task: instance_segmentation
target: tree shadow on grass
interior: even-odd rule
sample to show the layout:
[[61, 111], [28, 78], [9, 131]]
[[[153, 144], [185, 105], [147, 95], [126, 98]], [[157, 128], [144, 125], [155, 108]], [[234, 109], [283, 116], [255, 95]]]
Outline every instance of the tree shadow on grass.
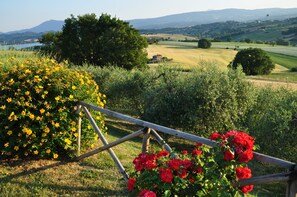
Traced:
[[[15, 184], [28, 188], [39, 188], [48, 189], [52, 191], [54, 191], [58, 193], [63, 193], [67, 192], [71, 193], [80, 192], [87, 192], [92, 194], [88, 196], [126, 196], [128, 192], [124, 189], [114, 188], [116, 189], [109, 189], [102, 187], [98, 185], [94, 186], [73, 186], [54, 184], [48, 184], [37, 182], [29, 182], [29, 183], [17, 180], [19, 178], [25, 176], [29, 176], [46, 170], [49, 169], [59, 167], [73, 162], [71, 161], [58, 161], [58, 162], [48, 165], [36, 168], [33, 168], [29, 170], [25, 170], [21, 172], [14, 174], [8, 175], [1, 177], [0, 178], [0, 183], [3, 184], [7, 183], [11, 184]], [[26, 163], [30, 161], [25, 161], [17, 160], [19, 161], [14, 161], [6, 162], [5, 165], [10, 165], [8, 166], [15, 167]]]
[[15, 184], [26, 187], [27, 188], [39, 188], [48, 189], [51, 191], [53, 191], [58, 194], [60, 193], [65, 195], [66, 194], [73, 194], [81, 192], [87, 192], [89, 197], [90, 196], [127, 196], [127, 190], [125, 189], [118, 190], [114, 189], [109, 189], [98, 186], [78, 186], [58, 185], [54, 184], [34, 183], [27, 183], [20, 181], [13, 180], [8, 182], [11, 184]]

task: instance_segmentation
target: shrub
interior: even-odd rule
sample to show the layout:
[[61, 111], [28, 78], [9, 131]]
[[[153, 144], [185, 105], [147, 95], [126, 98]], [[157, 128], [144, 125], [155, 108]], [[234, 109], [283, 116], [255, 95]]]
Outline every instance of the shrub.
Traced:
[[294, 162], [297, 162], [296, 150], [297, 152], [297, 146], [295, 142], [295, 137], [297, 130], [297, 97], [296, 91], [294, 91], [283, 89], [276, 90], [268, 89], [263, 90], [259, 91], [255, 104], [253, 108], [248, 115], [247, 121], [247, 125], [252, 135], [256, 137], [262, 153]]
[[201, 48], [206, 49], [211, 47], [211, 41], [208, 40], [208, 39], [202, 38], [204, 39], [200, 39], [198, 42], [198, 48]]
[[153, 86], [154, 71], [133, 69], [131, 72], [125, 69], [116, 67], [102, 67], [104, 68], [89, 66], [85, 65], [82, 69], [92, 73], [95, 77], [96, 83], [100, 84], [101, 90], [108, 98], [108, 100], [106, 104], [108, 108], [119, 112], [128, 114], [134, 116], [140, 117], [143, 113], [144, 103], [144, 93], [148, 88], [149, 86]]
[[291, 67], [291, 72], [297, 72], [297, 67], [293, 67], [292, 69]]
[[144, 112], [143, 116], [146, 120], [169, 127], [178, 128], [191, 131], [199, 135], [208, 135], [215, 130], [228, 130], [236, 128], [240, 128], [244, 121], [246, 113], [248, 112], [254, 101], [254, 89], [249, 83], [245, 81], [242, 71], [235, 71], [223, 72], [214, 67], [210, 67], [203, 70], [194, 70], [193, 72], [185, 74], [180, 74], [176, 72], [169, 73], [165, 73], [164, 77], [160, 78], [156, 86], [152, 87], [146, 92]]
[[270, 73], [275, 67], [267, 53], [261, 49], [257, 48], [247, 48], [249, 49], [244, 49], [238, 52], [235, 57], [233, 61], [233, 62], [230, 63], [231, 68], [236, 69], [241, 65], [244, 73], [247, 75], [266, 75]]
[[[76, 122], [78, 117], [74, 112], [77, 100], [81, 100], [93, 103], [103, 107], [104, 105], [103, 95], [99, 93], [97, 85], [86, 72], [67, 69], [61, 64], [57, 64], [54, 60], [46, 59], [40, 59], [38, 60], [29, 60], [22, 62], [13, 61], [4, 63], [0, 68], [0, 120], [0, 149], [1, 151], [0, 158], [15, 157], [42, 157], [46, 158], [71, 157], [76, 149], [77, 127]], [[90, 132], [90, 127], [86, 124], [82, 124], [85, 128], [82, 129], [82, 137], [87, 147], [96, 136], [94, 132]], [[98, 113], [95, 115], [101, 128], [104, 128], [104, 124], [103, 117]]]

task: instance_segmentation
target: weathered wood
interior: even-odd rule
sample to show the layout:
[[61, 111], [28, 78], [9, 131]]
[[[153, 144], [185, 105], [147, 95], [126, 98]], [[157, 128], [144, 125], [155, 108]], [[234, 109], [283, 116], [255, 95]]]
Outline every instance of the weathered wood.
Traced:
[[172, 153], [172, 149], [166, 142], [156, 131], [152, 129], [151, 132], [152, 134], [160, 145], [167, 151], [170, 153]]
[[81, 122], [82, 120], [80, 116], [78, 118], [77, 125], [77, 129], [78, 133], [77, 142], [78, 147], [77, 148], [77, 156], [81, 155], [80, 154], [81, 148]]
[[205, 144], [210, 146], [214, 146], [217, 144], [213, 141], [202, 137], [195, 136], [195, 135], [176, 130], [166, 127], [152, 123], [135, 118], [124, 115], [117, 112], [112, 111], [107, 109], [101, 108], [90, 104], [80, 101], [79, 104], [80, 105], [99, 111], [113, 117], [121, 119], [129, 122], [134, 123], [141, 126], [149, 128], [168, 134], [193, 141]]
[[297, 195], [297, 171], [293, 171], [295, 172], [291, 173], [290, 178], [291, 179], [287, 182], [286, 197], [296, 197]]
[[148, 128], [146, 128], [144, 132], [143, 140], [142, 145], [142, 153], [147, 153], [149, 152], [150, 140], [150, 129]]
[[270, 156], [256, 152], [253, 152], [254, 158], [255, 159], [262, 162], [276, 165], [280, 167], [287, 168], [285, 169], [293, 170], [295, 166], [295, 163], [284, 160]]
[[279, 182], [286, 181], [290, 180], [290, 176], [291, 172], [283, 172], [285, 173], [272, 174], [260, 176], [255, 177], [248, 179], [242, 179], [238, 181], [238, 185], [244, 186], [243, 185], [259, 184], [275, 182]]
[[101, 147], [97, 149], [93, 150], [89, 152], [79, 156], [74, 159], [76, 161], [80, 160], [93, 155], [108, 149], [113, 147], [119, 144], [124, 142], [141, 135], [142, 133], [143, 135], [143, 129], [136, 131], [115, 141]]
[[[108, 143], [107, 141], [101, 132], [95, 121], [86, 107], [83, 107], [83, 109], [85, 112], [91, 124], [97, 133], [99, 137], [104, 145], [108, 145]], [[120, 172], [123, 176], [126, 181], [130, 178], [127, 177], [129, 177], [120, 161], [119, 160], [112, 149], [111, 148], [107, 149], [107, 150], [116, 164], [119, 169]]]
[[[131, 117], [106, 109], [95, 106], [81, 101], [78, 104], [101, 112], [113, 117], [121, 119], [130, 122], [149, 128], [168, 134], [196, 142], [197, 142], [211, 146], [215, 146], [216, 144], [215, 142], [205, 138], [200, 137], [187, 133], [169, 128], [152, 123], [138, 119]], [[266, 155], [260, 153], [254, 152], [254, 158], [259, 161], [272, 164], [278, 165], [278, 166], [292, 170], [295, 166], [295, 163], [294, 163], [277, 158]]]

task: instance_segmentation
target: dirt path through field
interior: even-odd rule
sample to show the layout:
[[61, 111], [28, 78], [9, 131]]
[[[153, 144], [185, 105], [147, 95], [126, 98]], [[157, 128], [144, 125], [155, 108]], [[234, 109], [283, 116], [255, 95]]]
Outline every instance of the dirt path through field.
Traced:
[[293, 90], [297, 90], [297, 83], [290, 82], [274, 81], [258, 79], [248, 79], [248, 81], [252, 82], [254, 84], [259, 87], [269, 87], [276, 88], [283, 87], [288, 88]]

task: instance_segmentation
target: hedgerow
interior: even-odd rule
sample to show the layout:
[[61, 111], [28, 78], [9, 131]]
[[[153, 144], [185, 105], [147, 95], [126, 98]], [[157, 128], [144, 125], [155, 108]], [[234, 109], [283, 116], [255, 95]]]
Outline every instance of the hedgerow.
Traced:
[[[83, 71], [72, 70], [65, 67], [68, 65], [59, 64], [53, 60], [47, 59], [28, 60], [21, 62], [12, 59], [8, 61], [0, 64], [0, 154], [0, 158], [36, 157], [51, 158], [72, 157], [77, 147], [76, 142], [78, 134], [77, 129], [77, 115], [74, 109], [78, 100], [86, 101], [97, 105], [103, 107], [105, 103], [104, 96], [99, 91], [99, 87], [92, 79], [90, 75]], [[83, 119], [82, 137], [85, 147], [89, 146], [97, 136], [91, 129], [90, 125], [83, 123], [87, 120]], [[102, 130], [105, 128], [104, 123], [104, 117], [98, 112], [95, 116]]]

